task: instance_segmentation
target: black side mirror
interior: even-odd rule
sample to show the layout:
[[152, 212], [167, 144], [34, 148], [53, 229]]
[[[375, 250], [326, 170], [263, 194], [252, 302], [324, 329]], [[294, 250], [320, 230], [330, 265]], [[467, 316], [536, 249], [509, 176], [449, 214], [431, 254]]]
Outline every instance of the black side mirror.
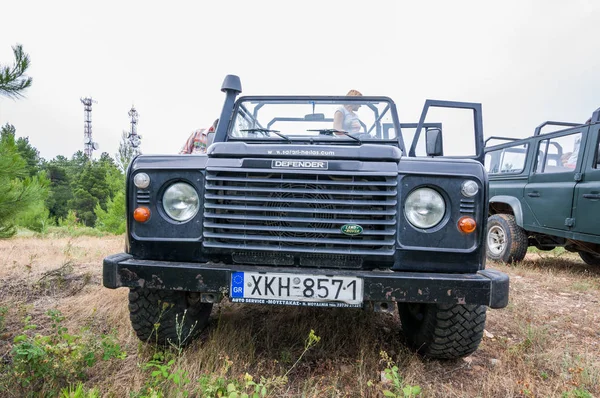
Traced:
[[443, 145], [442, 132], [440, 128], [434, 127], [435, 128], [430, 128], [426, 130], [426, 150], [427, 156], [443, 156]]

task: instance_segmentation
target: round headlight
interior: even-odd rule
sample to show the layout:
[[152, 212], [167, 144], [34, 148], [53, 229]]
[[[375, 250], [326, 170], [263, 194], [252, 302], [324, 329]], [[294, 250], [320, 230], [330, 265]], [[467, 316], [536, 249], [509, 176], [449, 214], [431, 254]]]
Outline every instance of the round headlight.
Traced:
[[476, 195], [478, 192], [479, 188], [476, 182], [472, 180], [466, 180], [468, 181], [464, 181], [461, 187], [461, 192], [464, 196], [468, 197], [472, 197]]
[[199, 209], [199, 198], [195, 189], [189, 184], [181, 182], [178, 182], [167, 188], [163, 196], [163, 206], [164, 210], [168, 216], [177, 221], [183, 222], [192, 219], [197, 213]]
[[423, 229], [431, 228], [440, 223], [444, 216], [445, 212], [445, 203], [443, 198], [436, 190], [429, 188], [419, 188], [410, 193], [406, 199], [404, 209], [406, 217], [413, 226]]
[[137, 188], [144, 189], [148, 187], [150, 183], [150, 178], [148, 174], [141, 172], [143, 173], [137, 173], [134, 177], [133, 182], [134, 180], [134, 184]]

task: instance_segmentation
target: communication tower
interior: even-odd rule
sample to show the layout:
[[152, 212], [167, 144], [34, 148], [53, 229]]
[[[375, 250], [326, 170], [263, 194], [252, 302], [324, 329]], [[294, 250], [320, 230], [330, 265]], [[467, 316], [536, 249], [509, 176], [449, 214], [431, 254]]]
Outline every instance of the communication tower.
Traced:
[[131, 119], [131, 125], [130, 132], [126, 135], [132, 148], [134, 153], [134, 155], [141, 154], [141, 148], [140, 150], [141, 142], [141, 135], [138, 135], [137, 130], [137, 126], [139, 115], [137, 111], [133, 105], [128, 114]]
[[93, 141], [92, 134], [92, 119], [91, 121], [92, 104], [98, 102], [89, 97], [84, 98], [80, 98], [80, 100], [84, 105], [84, 140], [83, 138], [84, 146], [84, 152], [87, 157], [91, 159], [92, 155], [92, 151], [99, 149], [98, 143]]

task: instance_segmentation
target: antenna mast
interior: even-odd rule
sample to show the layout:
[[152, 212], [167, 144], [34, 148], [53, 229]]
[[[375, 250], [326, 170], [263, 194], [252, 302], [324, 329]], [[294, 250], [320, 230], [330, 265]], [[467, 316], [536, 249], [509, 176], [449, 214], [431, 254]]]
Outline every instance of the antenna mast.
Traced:
[[92, 136], [92, 121], [91, 119], [92, 103], [98, 103], [90, 97], [80, 98], [80, 100], [84, 105], [84, 140], [83, 138], [84, 146], [84, 152], [87, 157], [91, 159], [93, 150], [97, 150], [99, 147], [98, 143], [93, 141]]
[[128, 135], [129, 142], [133, 150], [133, 156], [137, 155], [141, 153], [141, 149], [139, 148], [141, 144], [141, 136], [137, 134], [137, 126], [139, 115], [137, 111], [133, 105], [128, 114], [131, 118], [131, 127], [130, 131]]

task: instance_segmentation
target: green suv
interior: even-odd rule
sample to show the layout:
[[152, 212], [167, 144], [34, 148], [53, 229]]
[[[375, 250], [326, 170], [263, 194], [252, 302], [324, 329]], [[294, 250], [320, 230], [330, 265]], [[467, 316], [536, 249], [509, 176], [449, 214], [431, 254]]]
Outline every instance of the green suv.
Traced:
[[[487, 228], [487, 255], [489, 259], [509, 263], [522, 260], [529, 246], [534, 246], [541, 250], [550, 250], [562, 245], [566, 250], [578, 253], [585, 263], [592, 265], [600, 265], [600, 158], [599, 151], [600, 109], [597, 109], [585, 124], [547, 121], [537, 127], [533, 136], [523, 139], [500, 137], [491, 137], [486, 140], [485, 165], [489, 175], [489, 216]], [[561, 130], [542, 134], [541, 129], [546, 126], [561, 126]], [[507, 141], [497, 145], [487, 146], [493, 139]]]

